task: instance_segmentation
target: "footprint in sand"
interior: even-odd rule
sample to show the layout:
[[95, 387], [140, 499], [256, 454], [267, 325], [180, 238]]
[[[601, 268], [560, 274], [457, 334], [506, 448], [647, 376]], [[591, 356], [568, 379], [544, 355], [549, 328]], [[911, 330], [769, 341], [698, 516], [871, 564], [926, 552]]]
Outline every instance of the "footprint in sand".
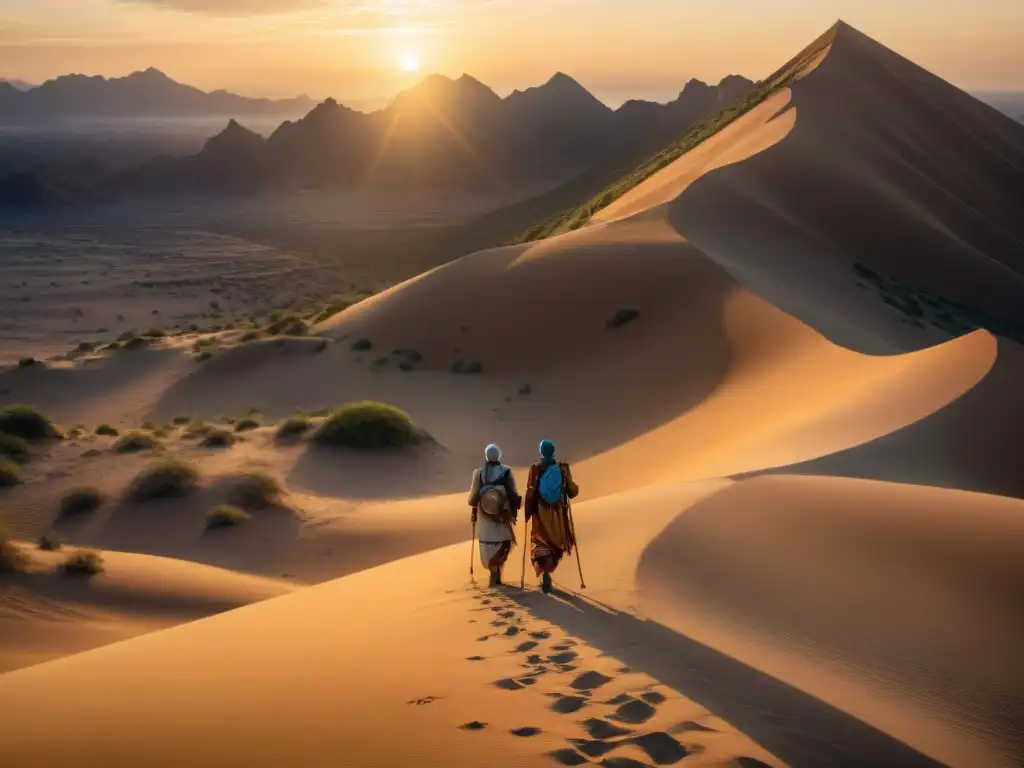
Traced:
[[538, 735], [543, 732], [540, 728], [529, 726], [520, 728], [509, 731], [511, 734], [519, 737], [526, 738], [532, 737]]
[[575, 696], [556, 694], [554, 695], [558, 697], [550, 709], [559, 714], [570, 714], [578, 711], [588, 703], [586, 698], [579, 696]]
[[688, 755], [689, 751], [683, 745], [668, 734], [664, 732], [657, 731], [633, 737], [630, 741], [644, 751], [650, 759], [659, 765], [668, 765], [678, 762]]
[[524, 653], [528, 651], [532, 650], [538, 646], [538, 643], [535, 641], [527, 641], [520, 644], [513, 649], [512, 653]]
[[504, 634], [507, 636], [512, 637], [516, 635], [521, 631], [519, 627], [511, 626], [506, 629]]
[[515, 691], [522, 690], [525, 686], [519, 683], [518, 681], [511, 678], [506, 678], [494, 682], [493, 685], [504, 690]]
[[556, 762], [562, 765], [569, 766], [578, 766], [589, 762], [588, 760], [573, 749], [561, 749], [548, 753], [551, 758]]
[[666, 697], [659, 692], [649, 691], [642, 694], [641, 698], [650, 704], [657, 705], [666, 701]]
[[582, 722], [581, 725], [592, 739], [602, 740], [606, 740], [628, 735], [634, 732], [632, 730], [615, 725], [599, 718], [591, 718]]
[[618, 707], [613, 714], [608, 717], [617, 721], [635, 725], [644, 723], [651, 719], [656, 713], [655, 708], [646, 702], [638, 699], [633, 699]]
[[549, 639], [551, 636], [550, 632], [541, 630], [543, 631], [536, 631], [530, 633], [530, 637], [538, 640]]
[[434, 702], [435, 701], [439, 700], [444, 697], [430, 696], [420, 698], [411, 700], [406, 703], [412, 705], [426, 705]]
[[458, 727], [462, 730], [482, 730], [486, 728], [488, 724], [478, 721], [472, 721], [459, 726]]
[[600, 765], [604, 768], [651, 768], [646, 764], [629, 758], [619, 757], [612, 757], [604, 760]]
[[472, 656], [465, 659], [468, 661], [474, 662], [481, 661], [485, 660], [485, 657], [479, 656]]
[[597, 671], [587, 671], [577, 677], [569, 686], [577, 690], [594, 690], [610, 682], [612, 678], [608, 677]]
[[578, 655], [575, 652], [568, 651], [551, 655], [546, 658], [553, 663], [562, 664], [567, 664], [576, 659]]
[[713, 729], [691, 721], [685, 721], [669, 728], [668, 731], [671, 734], [677, 734], [696, 731], [703, 732], [713, 732]]

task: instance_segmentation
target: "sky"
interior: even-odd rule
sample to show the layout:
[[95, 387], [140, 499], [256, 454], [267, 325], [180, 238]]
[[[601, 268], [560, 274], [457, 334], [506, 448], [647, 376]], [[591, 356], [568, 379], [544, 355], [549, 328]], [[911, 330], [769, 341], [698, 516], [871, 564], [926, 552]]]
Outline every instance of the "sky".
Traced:
[[37, 82], [71, 72], [117, 76], [154, 66], [176, 79], [207, 90], [224, 88], [246, 95], [280, 98], [305, 93], [319, 100], [331, 96], [351, 106], [374, 105], [431, 73], [474, 76], [502, 94], [543, 82], [556, 71], [566, 72], [612, 106], [628, 98], [672, 99], [690, 77], [714, 83], [729, 73], [757, 79], [769, 74], [839, 18], [966, 90], [1024, 90], [1024, 0], [0, 0], [0, 77]]

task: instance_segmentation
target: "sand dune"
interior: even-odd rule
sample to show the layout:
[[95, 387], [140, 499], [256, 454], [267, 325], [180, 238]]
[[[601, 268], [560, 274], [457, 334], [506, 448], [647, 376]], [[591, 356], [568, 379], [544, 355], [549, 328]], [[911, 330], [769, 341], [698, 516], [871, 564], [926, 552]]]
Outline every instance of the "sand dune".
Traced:
[[654, 620], [785, 681], [951, 765], [1014, 765], [1024, 756], [1020, 712], [1012, 703], [1024, 686], [1024, 670], [1018, 648], [1024, 625], [1018, 606], [1024, 591], [1024, 568], [1018, 553], [1024, 540], [1024, 501], [923, 487], [833, 478], [771, 477], [745, 480], [699, 503], [677, 519], [649, 546], [639, 571], [642, 611]]
[[178, 560], [128, 553], [107, 551], [103, 553], [105, 570], [91, 579], [71, 578], [53, 572], [65, 553], [57, 552], [33, 552], [33, 572], [0, 581], [0, 673], [28, 666], [215, 614], [291, 592], [296, 587], [284, 581], [265, 579]]
[[[367, 299], [312, 329], [320, 338], [225, 344], [201, 367], [172, 345], [136, 357], [3, 372], [3, 386], [69, 420], [166, 421], [179, 413], [208, 419], [258, 406], [269, 419], [358, 399], [385, 400], [407, 410], [435, 441], [386, 456], [278, 444], [269, 425], [225, 451], [208, 451], [175, 435], [162, 449], [202, 467], [203, 485], [194, 496], [142, 508], [116, 499], [143, 459], [102, 451], [85, 464], [84, 444], [52, 446], [27, 470], [28, 482], [2, 496], [18, 533], [29, 537], [54, 525], [58, 493], [91, 477], [116, 500], [86, 521], [56, 523], [74, 542], [162, 555], [278, 578], [240, 584], [184, 568], [174, 600], [142, 599], [108, 626], [171, 623], [288, 590], [281, 578], [316, 584], [279, 598], [0, 676], [0, 750], [35, 766], [86, 755], [98, 765], [224, 763], [531, 765], [616, 757], [654, 764], [1012, 766], [1024, 759], [1017, 702], [1024, 687], [1019, 656], [1023, 501], [986, 494], [1024, 495], [1014, 459], [1024, 441], [1020, 418], [1021, 349], [1010, 337], [1020, 304], [1022, 129], [842, 24], [772, 77], [799, 70], [799, 77], [600, 213], [590, 225], [548, 241], [473, 253]], [[485, 443], [497, 441], [521, 473], [542, 437], [553, 438], [584, 490], [575, 507], [589, 586], [585, 597], [477, 588], [465, 583], [469, 528], [464, 492]], [[286, 498], [242, 529], [207, 536], [202, 521], [238, 472], [265, 471], [284, 482]], [[964, 305], [980, 303], [1007, 322], [953, 315], [939, 293]], [[71, 624], [85, 625], [104, 595], [101, 581], [80, 608]], [[50, 695], [56, 687], [94, 691], [90, 704]], [[572, 558], [557, 574], [562, 587], [576, 585]], [[961, 147], [970, 171], [949, 161]]]

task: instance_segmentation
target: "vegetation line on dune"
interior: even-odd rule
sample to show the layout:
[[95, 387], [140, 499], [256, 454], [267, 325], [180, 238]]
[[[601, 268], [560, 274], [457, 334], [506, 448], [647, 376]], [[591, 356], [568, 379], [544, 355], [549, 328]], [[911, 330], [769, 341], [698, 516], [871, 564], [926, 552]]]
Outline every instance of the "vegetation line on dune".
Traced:
[[762, 103], [771, 96], [797, 79], [805, 66], [831, 42], [835, 31], [834, 27], [815, 41], [796, 57], [767, 79], [757, 82], [745, 98], [727, 105], [712, 115], [696, 123], [677, 140], [583, 204], [537, 224], [513, 240], [509, 244], [521, 244], [535, 241], [578, 229], [588, 223], [596, 213], [610, 205], [649, 178], [707, 140]]

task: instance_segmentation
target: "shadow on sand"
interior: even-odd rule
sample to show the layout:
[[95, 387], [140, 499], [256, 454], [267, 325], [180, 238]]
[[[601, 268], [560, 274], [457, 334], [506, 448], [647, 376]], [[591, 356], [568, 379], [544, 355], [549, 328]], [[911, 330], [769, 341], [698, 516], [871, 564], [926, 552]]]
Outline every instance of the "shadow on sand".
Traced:
[[548, 597], [534, 590], [520, 591], [517, 586], [503, 588], [508, 597], [537, 618], [555, 624], [594, 647], [687, 696], [726, 721], [794, 768], [814, 766], [900, 766], [904, 768], [934, 768], [943, 765], [867, 724], [803, 692], [696, 641], [653, 622], [641, 620], [570, 592], [557, 591]]

